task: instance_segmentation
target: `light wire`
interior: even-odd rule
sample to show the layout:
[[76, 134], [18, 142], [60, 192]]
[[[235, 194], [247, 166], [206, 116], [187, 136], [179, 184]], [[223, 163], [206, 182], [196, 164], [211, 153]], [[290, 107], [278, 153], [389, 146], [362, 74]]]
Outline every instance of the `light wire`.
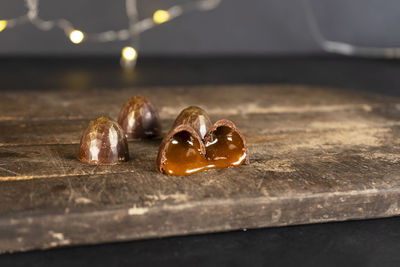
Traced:
[[315, 40], [321, 47], [325, 51], [329, 53], [333, 53], [340, 54], [348, 56], [369, 57], [374, 58], [384, 58], [395, 59], [400, 58], [400, 47], [372, 47], [360, 46], [344, 42], [335, 41], [327, 39], [322, 32], [319, 26], [316, 16], [315, 16], [312, 4], [310, 0], [303, 0], [307, 21], [312, 35]]

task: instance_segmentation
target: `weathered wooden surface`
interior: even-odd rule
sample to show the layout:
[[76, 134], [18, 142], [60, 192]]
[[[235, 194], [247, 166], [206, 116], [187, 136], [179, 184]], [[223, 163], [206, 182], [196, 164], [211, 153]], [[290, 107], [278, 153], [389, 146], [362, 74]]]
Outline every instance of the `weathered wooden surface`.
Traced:
[[[299, 86], [260, 86], [233, 86], [176, 88], [164, 88], [55, 92], [5, 92], [0, 99], [0, 251], [15, 251], [75, 244], [83, 244], [260, 227], [392, 216], [400, 214], [400, 99], [333, 89]], [[88, 121], [103, 113], [116, 118], [121, 104], [129, 97], [137, 94], [145, 95], [159, 107], [165, 133], [181, 109], [189, 105], [199, 105], [209, 112], [213, 120], [224, 118], [232, 119], [246, 136], [249, 145], [251, 165], [232, 169], [214, 170], [185, 177], [174, 177], [157, 174], [155, 162], [160, 139], [129, 142], [131, 161], [115, 166], [88, 166], [76, 160], [79, 139]]]

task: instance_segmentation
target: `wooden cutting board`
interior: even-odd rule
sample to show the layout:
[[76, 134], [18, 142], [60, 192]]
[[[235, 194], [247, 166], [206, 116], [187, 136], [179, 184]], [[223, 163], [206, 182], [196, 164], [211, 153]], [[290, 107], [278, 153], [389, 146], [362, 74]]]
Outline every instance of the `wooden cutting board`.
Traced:
[[[0, 101], [0, 252], [48, 248], [66, 245], [88, 244], [263, 227], [394, 216], [399, 214], [400, 184], [400, 99], [336, 89], [304, 86], [249, 86], [209, 86], [195, 87], [104, 89], [88, 91], [33, 91], [3, 92]], [[88, 166], [76, 160], [80, 137], [89, 120], [104, 114], [116, 118], [123, 102], [137, 93], [146, 96], [159, 108], [165, 134], [180, 110], [190, 105], [198, 105], [208, 111], [214, 121], [225, 118], [234, 121], [246, 137], [249, 146], [251, 165], [237, 168], [213, 170], [185, 177], [174, 177], [156, 173], [155, 160], [161, 139], [129, 142], [131, 161], [115, 166]]]

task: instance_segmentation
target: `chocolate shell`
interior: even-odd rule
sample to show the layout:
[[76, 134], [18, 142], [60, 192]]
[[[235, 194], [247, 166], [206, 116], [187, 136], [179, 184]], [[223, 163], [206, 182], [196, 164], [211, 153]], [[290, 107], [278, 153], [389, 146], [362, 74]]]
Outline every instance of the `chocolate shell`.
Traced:
[[143, 138], [156, 137], [161, 134], [161, 126], [160, 122], [159, 115], [156, 108], [151, 104], [149, 100], [142, 96], [134, 96], [124, 103], [119, 115], [118, 122], [124, 131], [127, 138], [132, 139]]
[[210, 119], [208, 115], [204, 110], [199, 107], [195, 106], [191, 106], [187, 108], [181, 111], [181, 112], [177, 117], [173, 125], [171, 130], [180, 125], [187, 125], [191, 127], [197, 132], [199, 136], [203, 139], [208, 130], [211, 128], [212, 124]]
[[78, 158], [80, 161], [95, 165], [108, 165], [115, 164], [129, 160], [129, 153], [127, 140], [123, 131], [119, 124], [115, 121], [105, 116], [102, 116], [90, 122], [81, 139]]

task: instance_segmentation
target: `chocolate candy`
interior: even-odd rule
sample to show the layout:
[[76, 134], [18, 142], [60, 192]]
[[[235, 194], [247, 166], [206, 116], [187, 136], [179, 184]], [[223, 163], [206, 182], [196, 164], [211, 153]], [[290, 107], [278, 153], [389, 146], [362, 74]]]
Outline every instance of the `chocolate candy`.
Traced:
[[173, 129], [180, 125], [187, 125], [192, 127], [199, 135], [202, 139], [203, 139], [207, 132], [211, 127], [212, 123], [208, 115], [204, 110], [199, 107], [195, 106], [191, 106], [187, 108], [183, 109], [176, 119], [172, 127], [172, 129]]
[[100, 165], [104, 165], [115, 164], [126, 161], [129, 159], [128, 143], [123, 131], [117, 122], [105, 116], [102, 116], [90, 122], [81, 139], [78, 159], [89, 164]]
[[160, 122], [159, 115], [156, 109], [145, 97], [141, 96], [134, 96], [124, 103], [119, 115], [118, 122], [124, 131], [127, 138], [139, 138], [156, 137], [161, 134], [161, 127]]
[[206, 152], [204, 144], [198, 133], [189, 125], [179, 125], [171, 130], [167, 136], [163, 140], [158, 153], [157, 163], [159, 172], [164, 172], [171, 175], [188, 175], [203, 170], [204, 166], [203, 166], [206, 162], [205, 156]]
[[[197, 107], [189, 107], [181, 112], [168, 135], [164, 138], [159, 150], [157, 162], [158, 166], [158, 171], [164, 173], [172, 175], [188, 175], [210, 169], [221, 168], [236, 167], [242, 164], [249, 164], [249, 155], [245, 139], [233, 122], [226, 120], [221, 120], [212, 125], [205, 111]], [[203, 128], [207, 129], [203, 135]]]

